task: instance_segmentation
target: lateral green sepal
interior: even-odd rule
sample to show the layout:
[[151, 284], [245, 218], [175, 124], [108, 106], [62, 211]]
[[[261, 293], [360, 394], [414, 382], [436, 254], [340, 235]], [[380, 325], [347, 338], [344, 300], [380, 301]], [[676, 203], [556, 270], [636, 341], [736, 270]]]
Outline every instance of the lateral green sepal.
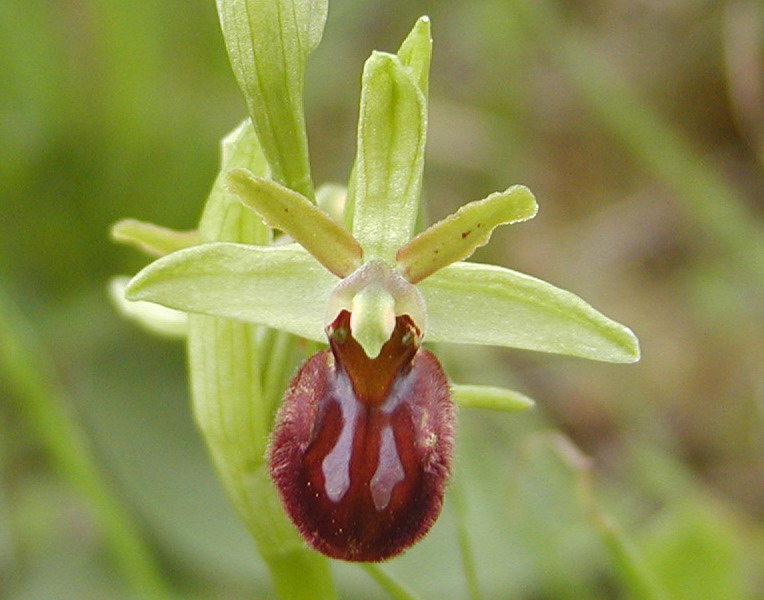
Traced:
[[269, 247], [220, 242], [198, 245], [160, 258], [146, 267], [134, 277], [127, 288], [126, 297], [130, 300], [145, 300], [186, 312], [205, 314], [265, 325], [318, 341], [326, 341], [323, 327], [327, 300], [332, 289], [338, 280], [315, 261], [310, 254], [297, 244]]
[[417, 285], [425, 300], [428, 316], [427, 341], [493, 345], [564, 354], [608, 362], [629, 363], [637, 361], [640, 355], [637, 338], [630, 329], [606, 317], [576, 295], [533, 277], [498, 266], [459, 262], [440, 270]]

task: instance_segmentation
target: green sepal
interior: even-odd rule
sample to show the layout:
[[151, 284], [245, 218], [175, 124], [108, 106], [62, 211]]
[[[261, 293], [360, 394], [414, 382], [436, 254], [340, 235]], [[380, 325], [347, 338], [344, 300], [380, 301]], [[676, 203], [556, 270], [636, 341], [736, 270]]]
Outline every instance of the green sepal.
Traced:
[[395, 253], [411, 236], [417, 215], [423, 167], [426, 132], [426, 100], [413, 76], [411, 69], [403, 65], [397, 56], [376, 51], [366, 62], [363, 75], [356, 158], [350, 184], [353, 235], [364, 249], [364, 260], [379, 259], [393, 265]]
[[509, 412], [517, 412], [527, 410], [535, 405], [534, 400], [519, 392], [505, 388], [479, 385], [468, 385], [452, 384], [451, 388], [455, 402], [462, 408], [477, 408]]
[[528, 220], [536, 215], [538, 208], [533, 194], [525, 186], [513, 186], [502, 192], [496, 192], [481, 200], [469, 203], [459, 208], [457, 212], [436, 223], [412, 239], [397, 251], [398, 271], [411, 283], [417, 283], [443, 267], [471, 256], [477, 248], [488, 243], [494, 229], [500, 225]]
[[463, 262], [458, 262], [439, 271], [416, 286], [424, 296], [428, 314], [427, 340], [433, 342], [465, 343], [503, 346], [564, 354], [608, 362], [629, 363], [637, 361], [640, 357], [638, 340], [631, 330], [601, 314], [576, 295], [533, 277], [498, 266]]
[[147, 254], [154, 257], [162, 256], [171, 252], [191, 246], [198, 242], [198, 235], [195, 230], [187, 231], [179, 231], [164, 227], [155, 224], [134, 219], [124, 219], [115, 223], [112, 227], [110, 233], [112, 239], [117, 242], [135, 247]]
[[297, 244], [267, 247], [228, 243], [209, 243], [182, 250], [154, 261], [135, 276], [128, 286], [126, 295], [129, 300], [145, 300], [186, 312], [205, 314], [265, 325], [318, 341], [326, 341], [323, 328], [327, 300], [332, 289], [338, 280], [317, 263], [311, 255]]
[[320, 41], [327, 13], [328, 0], [217, 0], [218, 11], [228, 53], [235, 76], [243, 93], [259, 139], [275, 180], [311, 199], [313, 195], [304, 118], [303, 95], [304, 70], [307, 57]]
[[234, 169], [228, 175], [229, 187], [241, 200], [243, 204], [258, 213], [265, 223], [271, 227], [283, 231], [302, 246], [331, 272], [339, 277], [346, 277], [361, 265], [362, 250], [359, 244], [346, 229], [323, 212], [315, 205], [302, 195], [271, 180], [256, 176], [244, 169]]

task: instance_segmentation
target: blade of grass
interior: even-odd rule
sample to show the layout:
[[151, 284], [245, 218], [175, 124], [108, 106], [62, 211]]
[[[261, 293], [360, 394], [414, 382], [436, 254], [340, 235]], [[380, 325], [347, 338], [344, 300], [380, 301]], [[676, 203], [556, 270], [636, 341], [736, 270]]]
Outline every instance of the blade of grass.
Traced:
[[480, 600], [481, 598], [478, 581], [475, 560], [467, 524], [467, 501], [462, 477], [457, 476], [451, 487], [451, 497], [456, 518], [457, 530], [457, 534], [461, 560], [466, 582], [469, 598], [471, 600]]
[[55, 381], [49, 361], [22, 313], [10, 299], [0, 294], [0, 371], [4, 373], [19, 402], [19, 414], [25, 417], [45, 448], [58, 471], [90, 504], [104, 535], [104, 540], [119, 570], [133, 591], [141, 598], [160, 600], [174, 597], [158, 566], [153, 552], [132, 520], [127, 510], [111, 491], [104, 475], [78, 425], [66, 408], [69, 403], [65, 393]]
[[624, 591], [628, 592], [630, 598], [637, 600], [670, 600], [671, 596], [663, 589], [647, 566], [644, 559], [626, 535], [615, 523], [602, 507], [595, 494], [591, 461], [570, 441], [561, 434], [551, 434], [539, 439], [539, 443], [545, 444], [574, 473], [577, 480], [579, 499], [599, 537], [617, 574], [617, 579]]
[[[6, 582], [7, 585], [13, 584], [14, 580], [13, 574], [18, 572], [18, 554], [16, 550], [16, 536], [13, 530], [7, 491], [4, 486], [0, 486], [0, 581]], [[5, 414], [0, 410], [0, 481], [4, 482], [8, 481], [8, 461], [10, 432]], [[4, 586], [0, 586], [1, 592]]]
[[415, 593], [377, 564], [373, 563], [362, 563], [361, 566], [380, 586], [394, 600], [420, 600], [420, 596]]

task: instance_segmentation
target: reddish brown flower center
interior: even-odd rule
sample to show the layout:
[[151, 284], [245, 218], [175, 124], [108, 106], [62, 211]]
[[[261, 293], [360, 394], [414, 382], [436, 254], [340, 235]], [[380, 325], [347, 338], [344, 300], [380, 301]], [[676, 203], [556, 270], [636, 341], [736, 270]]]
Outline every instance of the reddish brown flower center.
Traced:
[[270, 453], [272, 474], [287, 511], [307, 541], [315, 548], [331, 557], [360, 561], [383, 560], [397, 554], [425, 534], [439, 514], [451, 457], [453, 430], [453, 411], [446, 378], [434, 355], [419, 347], [419, 331], [408, 316], [397, 317], [395, 330], [377, 358], [370, 360], [349, 333], [349, 314], [345, 310], [328, 329], [331, 348], [312, 356], [301, 368], [287, 392], [274, 431]]
[[350, 313], [342, 310], [333, 323], [326, 328], [331, 348], [336, 360], [337, 369], [348, 376], [357, 400], [368, 406], [379, 406], [389, 397], [392, 386], [395, 381], [410, 371], [413, 359], [420, 345], [421, 333], [408, 315], [399, 316], [396, 320], [396, 326], [390, 338], [384, 345], [376, 358], [370, 359], [361, 346], [352, 336], [350, 326]]

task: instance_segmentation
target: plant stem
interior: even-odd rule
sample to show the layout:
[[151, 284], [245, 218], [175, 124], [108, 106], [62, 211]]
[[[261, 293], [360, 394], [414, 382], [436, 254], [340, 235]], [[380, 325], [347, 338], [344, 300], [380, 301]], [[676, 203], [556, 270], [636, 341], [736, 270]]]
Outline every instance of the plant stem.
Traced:
[[258, 550], [269, 569], [277, 596], [283, 600], [332, 600], [336, 598], [328, 562], [324, 557], [306, 548], [291, 523], [287, 520], [270, 478], [264, 456], [273, 413], [263, 394], [263, 373], [271, 372], [269, 360], [285, 361], [282, 351], [266, 358], [259, 352], [258, 341], [264, 342], [258, 327], [235, 321], [199, 315], [190, 315], [188, 343], [194, 414], [231, 501], [252, 535]]

